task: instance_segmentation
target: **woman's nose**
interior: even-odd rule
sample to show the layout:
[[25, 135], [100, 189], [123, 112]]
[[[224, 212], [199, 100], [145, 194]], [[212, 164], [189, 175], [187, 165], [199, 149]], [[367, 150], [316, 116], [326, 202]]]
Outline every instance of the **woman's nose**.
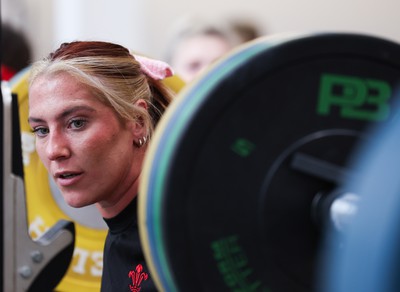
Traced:
[[53, 132], [49, 134], [47, 143], [46, 147], [46, 151], [47, 157], [50, 160], [56, 160], [65, 159], [69, 157], [71, 152], [67, 140], [62, 134]]

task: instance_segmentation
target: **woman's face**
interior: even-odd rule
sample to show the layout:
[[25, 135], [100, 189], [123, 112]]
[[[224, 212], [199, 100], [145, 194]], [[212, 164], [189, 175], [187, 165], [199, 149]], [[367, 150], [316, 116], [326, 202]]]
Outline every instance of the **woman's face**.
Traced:
[[30, 88], [29, 101], [29, 123], [36, 136], [36, 150], [49, 173], [54, 179], [61, 191], [66, 202], [73, 207], [80, 207], [99, 202], [101, 206], [113, 208], [127, 192], [137, 192], [137, 184], [141, 166], [141, 157], [137, 148], [133, 146], [133, 141], [137, 139], [136, 135], [138, 124], [131, 122], [123, 122], [117, 118], [115, 111], [98, 100], [87, 87], [78, 82], [71, 76], [65, 73], [61, 73], [52, 76], [44, 75], [37, 78]]

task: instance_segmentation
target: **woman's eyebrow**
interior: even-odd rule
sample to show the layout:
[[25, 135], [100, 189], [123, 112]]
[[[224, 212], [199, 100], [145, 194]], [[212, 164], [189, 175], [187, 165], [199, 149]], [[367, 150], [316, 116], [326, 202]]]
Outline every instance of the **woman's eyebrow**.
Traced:
[[[62, 119], [66, 117], [75, 112], [79, 111], [83, 111], [96, 112], [96, 110], [91, 107], [83, 105], [78, 105], [80, 106], [74, 106], [65, 110], [58, 115], [56, 117], [57, 120]], [[31, 116], [29, 117], [28, 118], [28, 122], [35, 122], [37, 123], [44, 122], [44, 120], [40, 118], [36, 118]]]

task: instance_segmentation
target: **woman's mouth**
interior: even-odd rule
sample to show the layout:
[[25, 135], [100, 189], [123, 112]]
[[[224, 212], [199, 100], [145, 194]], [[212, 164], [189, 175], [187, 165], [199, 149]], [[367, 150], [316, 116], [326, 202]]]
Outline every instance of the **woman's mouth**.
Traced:
[[81, 179], [83, 173], [81, 172], [59, 172], [61, 173], [56, 173], [55, 178], [55, 180], [59, 186], [65, 187], [74, 185], [75, 184]]
[[79, 175], [75, 173], [67, 173], [65, 174], [61, 174], [59, 177], [59, 178], [64, 179], [72, 178], [73, 177]]

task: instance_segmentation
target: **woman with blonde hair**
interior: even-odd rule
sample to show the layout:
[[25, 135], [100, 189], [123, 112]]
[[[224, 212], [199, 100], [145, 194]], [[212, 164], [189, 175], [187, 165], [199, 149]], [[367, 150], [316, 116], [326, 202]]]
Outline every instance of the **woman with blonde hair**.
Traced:
[[138, 232], [136, 209], [138, 188], [144, 156], [153, 131], [172, 98], [172, 94], [161, 80], [172, 75], [172, 70], [166, 63], [141, 56], [134, 56], [125, 48], [116, 43], [84, 41], [63, 44], [45, 59], [33, 64], [30, 78], [29, 101], [29, 123], [36, 136], [36, 150], [41, 160], [59, 188], [68, 205], [79, 208], [94, 203], [109, 227], [104, 250], [102, 284], [102, 291], [134, 291], [142, 287], [144, 292], [156, 290], [144, 258]]

